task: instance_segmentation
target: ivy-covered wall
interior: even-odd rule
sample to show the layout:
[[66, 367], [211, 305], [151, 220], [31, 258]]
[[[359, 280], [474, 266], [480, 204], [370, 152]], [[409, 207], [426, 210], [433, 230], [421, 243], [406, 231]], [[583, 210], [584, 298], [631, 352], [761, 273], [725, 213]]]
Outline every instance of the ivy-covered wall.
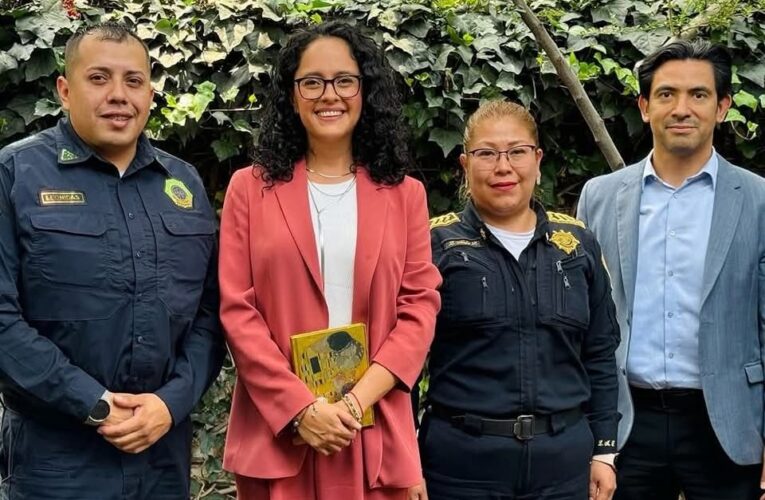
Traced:
[[[441, 213], [456, 205], [459, 147], [464, 120], [481, 100], [504, 96], [528, 104], [539, 120], [544, 158], [541, 196], [548, 206], [566, 209], [573, 206], [583, 181], [608, 169], [567, 91], [508, 0], [82, 0], [0, 0], [0, 146], [52, 125], [62, 113], [55, 96], [55, 77], [63, 66], [64, 41], [80, 24], [116, 18], [131, 23], [150, 47], [156, 98], [148, 130], [161, 147], [196, 164], [212, 197], [220, 204], [231, 172], [247, 163], [248, 149], [257, 136], [262, 102], [270, 65], [287, 35], [301, 25], [339, 16], [355, 23], [377, 39], [410, 89], [405, 111], [418, 161], [413, 173], [427, 183], [432, 212]], [[567, 56], [627, 162], [633, 162], [649, 152], [650, 134], [636, 108], [637, 83], [631, 71], [637, 61], [671, 37], [697, 34], [730, 47], [736, 64], [734, 106], [716, 135], [716, 148], [731, 160], [765, 175], [765, 143], [762, 139], [765, 100], [765, 0], [536, 0], [529, 2]], [[233, 369], [228, 367], [197, 413], [194, 496], [209, 499], [229, 498], [233, 491], [228, 477], [221, 473], [222, 446]]]

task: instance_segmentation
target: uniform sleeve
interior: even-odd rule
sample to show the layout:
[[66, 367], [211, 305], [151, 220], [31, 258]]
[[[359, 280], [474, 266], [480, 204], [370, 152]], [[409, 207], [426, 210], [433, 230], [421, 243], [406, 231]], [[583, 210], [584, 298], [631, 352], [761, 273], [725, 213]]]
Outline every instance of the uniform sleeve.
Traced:
[[255, 296], [249, 241], [251, 231], [258, 230], [249, 226], [249, 201], [246, 190], [248, 169], [243, 169], [234, 174], [230, 182], [223, 209], [221, 224], [221, 241], [219, 265], [221, 298], [221, 316], [227, 340], [237, 368], [238, 381], [244, 385], [254, 405], [265, 420], [274, 435], [281, 433], [296, 415], [316, 399], [305, 384], [292, 372], [290, 363], [272, 338], [271, 333], [260, 312], [255, 306]]
[[12, 158], [0, 163], [0, 374], [4, 385], [20, 389], [60, 412], [71, 416], [80, 421], [85, 421], [93, 408], [106, 389], [92, 377], [72, 363], [53, 342], [41, 335], [25, 321], [20, 303], [18, 283], [20, 262], [20, 253], [14, 208], [11, 199], [12, 175], [9, 166]]
[[618, 394], [617, 369], [615, 353], [620, 341], [620, 332], [615, 317], [615, 307], [612, 299], [610, 281], [600, 248], [593, 236], [592, 243], [594, 258], [592, 263], [593, 273], [589, 302], [590, 310], [590, 325], [585, 337], [582, 352], [583, 361], [588, 374], [591, 388], [591, 396], [585, 408], [595, 442], [594, 454], [602, 454], [615, 453], [618, 423], [617, 400]]
[[217, 265], [217, 243], [210, 257], [199, 307], [192, 327], [185, 337], [177, 355], [173, 372], [167, 383], [155, 392], [167, 405], [175, 424], [182, 422], [188, 416], [219, 373], [225, 354], [225, 349], [219, 319], [219, 295]]
[[434, 334], [436, 316], [440, 307], [440, 297], [437, 288], [441, 282], [440, 274], [432, 261], [429, 224], [425, 191], [421, 183], [416, 181], [414, 193], [408, 197], [407, 218], [407, 248], [402, 280], [397, 299], [397, 320], [394, 327], [372, 360], [384, 367], [394, 375], [407, 390], [411, 390], [420, 373]]

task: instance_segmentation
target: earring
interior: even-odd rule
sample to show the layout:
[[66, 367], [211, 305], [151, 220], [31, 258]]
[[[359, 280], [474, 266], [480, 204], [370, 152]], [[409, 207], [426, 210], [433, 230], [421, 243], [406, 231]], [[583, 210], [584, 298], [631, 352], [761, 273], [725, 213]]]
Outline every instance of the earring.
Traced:
[[541, 175], [536, 178], [536, 185], [541, 185]]

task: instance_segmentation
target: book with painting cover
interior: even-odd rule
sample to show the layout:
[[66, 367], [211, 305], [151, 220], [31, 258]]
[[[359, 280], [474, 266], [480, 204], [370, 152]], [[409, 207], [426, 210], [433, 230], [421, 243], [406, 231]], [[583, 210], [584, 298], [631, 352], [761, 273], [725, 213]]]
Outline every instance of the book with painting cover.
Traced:
[[[300, 379], [306, 384], [316, 397], [324, 397], [331, 403], [341, 400], [344, 394], [351, 390], [367, 369], [369, 365], [369, 351], [365, 324], [357, 323], [340, 327], [320, 330], [295, 335], [291, 337], [293, 369]], [[374, 424], [374, 409], [370, 408], [363, 414], [362, 425], [366, 427]]]

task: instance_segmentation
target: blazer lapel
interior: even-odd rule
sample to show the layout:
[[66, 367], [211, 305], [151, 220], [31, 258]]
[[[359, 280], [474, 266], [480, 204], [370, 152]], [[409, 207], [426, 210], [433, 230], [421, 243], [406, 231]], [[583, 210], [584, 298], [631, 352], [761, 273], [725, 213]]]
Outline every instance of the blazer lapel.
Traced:
[[378, 185], [370, 178], [366, 168], [357, 168], [357, 237], [354, 268], [354, 287], [352, 312], [353, 322], [366, 322], [368, 315], [371, 285], [373, 275], [379, 258], [386, 222], [388, 207], [387, 187]]
[[307, 178], [304, 159], [296, 163], [293, 175], [293, 179], [289, 182], [280, 183], [274, 189], [279, 205], [288, 228], [317, 288], [323, 292], [323, 282], [320, 272], [314, 232], [310, 214], [310, 209], [307, 189]]
[[728, 162], [718, 155], [719, 164], [714, 199], [714, 205], [706, 256], [701, 301], [703, 305], [715, 283], [725, 261], [733, 239], [742, 209], [743, 199], [740, 180]]
[[622, 281], [626, 300], [627, 309], [631, 311], [633, 306], [635, 282], [635, 275], [637, 267], [637, 257], [639, 226], [639, 211], [642, 188], [642, 175], [646, 159], [643, 160], [629, 177], [624, 180], [617, 193], [616, 199], [617, 205], [617, 237], [619, 250]]

